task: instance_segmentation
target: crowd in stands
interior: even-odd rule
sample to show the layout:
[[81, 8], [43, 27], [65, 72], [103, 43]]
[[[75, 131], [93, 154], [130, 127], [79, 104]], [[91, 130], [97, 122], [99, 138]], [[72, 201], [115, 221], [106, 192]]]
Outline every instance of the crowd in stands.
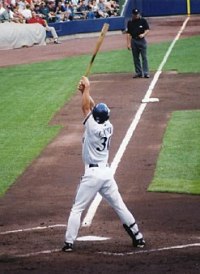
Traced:
[[51, 23], [68, 21], [80, 19], [90, 19], [103, 18], [115, 16], [119, 16], [119, 0], [44, 0], [0, 0], [0, 22], [4, 22], [6, 21], [18, 23], [27, 23], [33, 16], [33, 12], [40, 18], [44, 19], [47, 23]]

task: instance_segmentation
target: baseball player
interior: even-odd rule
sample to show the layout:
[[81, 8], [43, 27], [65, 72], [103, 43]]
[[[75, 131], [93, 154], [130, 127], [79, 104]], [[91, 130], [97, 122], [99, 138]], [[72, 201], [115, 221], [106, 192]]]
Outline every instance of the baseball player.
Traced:
[[[132, 12], [132, 20], [128, 21], [127, 28], [127, 47], [129, 50], [132, 49], [132, 53], [135, 69], [136, 74], [132, 77], [135, 78], [141, 78], [144, 76], [145, 78], [149, 78], [149, 72], [147, 56], [147, 43], [145, 38], [149, 31], [149, 27], [148, 23], [146, 19], [141, 17], [140, 13], [138, 9], [133, 9]], [[142, 60], [142, 66], [141, 63], [140, 56]]]
[[95, 105], [90, 93], [90, 83], [87, 77], [83, 76], [79, 83], [79, 89], [82, 94], [82, 110], [85, 118], [83, 123], [85, 128], [83, 139], [82, 151], [82, 155], [85, 166], [85, 172], [81, 179], [70, 214], [65, 235], [65, 242], [62, 249], [65, 253], [73, 250], [75, 240], [76, 240], [80, 226], [82, 213], [97, 194], [99, 192], [102, 196], [111, 206], [115, 211], [119, 217], [125, 229], [131, 238], [134, 247], [144, 247], [145, 243], [143, 236], [139, 229], [135, 219], [124, 203], [120, 194], [115, 180], [113, 176], [113, 173], [108, 163], [110, 141], [113, 133], [113, 126], [109, 120], [110, 111], [106, 104], [102, 103]]

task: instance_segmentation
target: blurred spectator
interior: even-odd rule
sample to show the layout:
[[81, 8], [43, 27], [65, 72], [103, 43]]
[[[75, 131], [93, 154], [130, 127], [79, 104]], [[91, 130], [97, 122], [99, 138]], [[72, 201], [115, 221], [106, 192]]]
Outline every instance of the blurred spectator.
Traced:
[[101, 18], [102, 17], [104, 18], [109, 17], [109, 16], [107, 12], [107, 7], [105, 1], [106, 0], [99, 0], [99, 1], [97, 5], [98, 8], [97, 13], [97, 18]]
[[9, 11], [5, 8], [4, 7], [3, 3], [4, 2], [0, 1], [0, 21], [1, 23], [7, 21], [9, 21], [10, 20]]
[[58, 40], [58, 36], [56, 32], [54, 27], [47, 26], [49, 25], [47, 24], [46, 20], [43, 19], [37, 15], [35, 11], [32, 11], [32, 19], [31, 17], [28, 21], [27, 19], [27, 23], [38, 23], [42, 25], [44, 28], [45, 26], [46, 31], [51, 32], [52, 37], [53, 37], [55, 45], [56, 44], [60, 44], [60, 42]]
[[64, 21], [64, 17], [66, 16], [64, 16], [65, 10], [65, 3], [63, 3], [60, 1], [58, 1], [56, 7], [55, 13], [56, 17], [56, 22]]
[[48, 16], [49, 12], [49, 8], [43, 0], [40, 5], [39, 13], [42, 14], [44, 19], [48, 22], [49, 14]]
[[87, 14], [86, 19], [95, 19], [96, 18], [95, 15], [94, 11], [93, 11], [91, 6], [88, 6], [88, 10]]
[[73, 18], [73, 14], [72, 16], [73, 11], [71, 7], [70, 9], [70, 3], [66, 4], [65, 1], [58, 1], [57, 7], [56, 10], [56, 22], [72, 20]]
[[119, 3], [118, 5], [117, 1], [111, 0], [107, 0], [107, 2], [105, 2], [106, 9], [108, 14], [110, 17], [113, 16], [118, 16], [119, 8]]
[[48, 22], [51, 23], [55, 23], [56, 21], [56, 6], [54, 1], [49, 1], [47, 5], [49, 9], [48, 18]]
[[82, 14], [82, 18], [85, 19], [86, 19], [88, 10], [88, 6], [86, 5], [84, 0], [80, 0], [77, 7], [77, 12], [81, 13]]
[[40, 5], [39, 4], [35, 4], [34, 7], [34, 9], [33, 9], [39, 17], [44, 18], [45, 20], [46, 16], [45, 15], [41, 13], [40, 9]]
[[20, 10], [20, 12], [25, 20], [27, 20], [31, 18], [32, 16], [31, 9], [30, 8], [30, 4], [26, 4], [25, 8]]
[[19, 11], [24, 10], [26, 6], [26, 4], [25, 0], [20, 0], [18, 1], [17, 2], [17, 3], [19, 7]]
[[21, 13], [20, 11], [19, 13], [19, 6], [17, 3], [14, 7], [12, 4], [8, 7], [9, 11], [10, 19], [12, 22], [19, 23], [24, 23], [24, 18], [22, 14]]
[[95, 17], [98, 17], [98, 12], [97, 14], [98, 8], [97, 1], [95, 0], [89, 0], [88, 3], [88, 9], [93, 12]]
[[65, 5], [66, 9], [65, 16], [65, 20], [73, 20], [74, 14], [74, 8], [71, 1], [68, 1], [68, 3], [67, 1]]
[[4, 8], [6, 9], [8, 13], [9, 19], [10, 22], [14, 22], [13, 18], [14, 20], [14, 13], [11, 6], [8, 5]]

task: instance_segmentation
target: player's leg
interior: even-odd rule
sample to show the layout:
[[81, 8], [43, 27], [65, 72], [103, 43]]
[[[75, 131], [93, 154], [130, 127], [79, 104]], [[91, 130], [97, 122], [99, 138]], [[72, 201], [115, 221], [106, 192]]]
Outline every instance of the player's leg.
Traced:
[[132, 52], [133, 60], [135, 68], [136, 75], [134, 76], [137, 77], [142, 77], [143, 75], [141, 64], [140, 57], [140, 51], [138, 47], [138, 43], [134, 40], [132, 38], [131, 44]]
[[47, 31], [51, 32], [51, 34], [54, 40], [54, 43], [59, 44], [61, 43], [58, 41], [58, 36], [54, 27], [51, 27], [47, 25], [46, 28]]
[[119, 217], [122, 223], [124, 228], [129, 235], [132, 239], [133, 241], [133, 245], [137, 247], [143, 247], [145, 244], [142, 233], [139, 230], [138, 225], [133, 215], [129, 210], [125, 204], [118, 190], [118, 187], [114, 179], [110, 179], [108, 183], [108, 180], [107, 183], [101, 188], [100, 193], [112, 207]]
[[146, 41], [143, 41], [141, 47], [141, 51], [142, 63], [142, 67], [144, 74], [145, 77], [148, 78], [150, 77], [148, 77], [149, 75], [149, 70], [147, 56], [147, 45]]
[[68, 243], [73, 244], [77, 237], [80, 226], [82, 213], [91, 201], [94, 198], [98, 191], [97, 184], [98, 186], [98, 181], [94, 176], [89, 174], [89, 170], [82, 178], [79, 186], [77, 192], [74, 203], [71, 210], [68, 221], [65, 236], [65, 242]]

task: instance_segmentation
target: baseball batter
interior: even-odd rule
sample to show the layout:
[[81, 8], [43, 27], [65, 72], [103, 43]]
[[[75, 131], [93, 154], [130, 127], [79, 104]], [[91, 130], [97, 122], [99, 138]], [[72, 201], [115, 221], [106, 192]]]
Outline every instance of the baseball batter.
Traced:
[[85, 130], [83, 138], [83, 144], [82, 155], [85, 166], [85, 172], [80, 182], [75, 199], [74, 203], [72, 207], [68, 221], [67, 228], [65, 235], [65, 242], [62, 250], [65, 252], [73, 251], [74, 243], [77, 237], [81, 222], [81, 217], [82, 213], [97, 194], [98, 191], [115, 211], [119, 217], [125, 229], [131, 238], [134, 247], [144, 247], [145, 243], [142, 233], [140, 232], [137, 224], [132, 214], [127, 208], [118, 190], [118, 187], [114, 178], [113, 173], [108, 163], [110, 142], [113, 132], [113, 126], [109, 120], [110, 111], [106, 104], [102, 103], [95, 105], [90, 93], [90, 83], [87, 77], [83, 76], [80, 81], [79, 88], [82, 94], [82, 110], [85, 118], [84, 123]]

